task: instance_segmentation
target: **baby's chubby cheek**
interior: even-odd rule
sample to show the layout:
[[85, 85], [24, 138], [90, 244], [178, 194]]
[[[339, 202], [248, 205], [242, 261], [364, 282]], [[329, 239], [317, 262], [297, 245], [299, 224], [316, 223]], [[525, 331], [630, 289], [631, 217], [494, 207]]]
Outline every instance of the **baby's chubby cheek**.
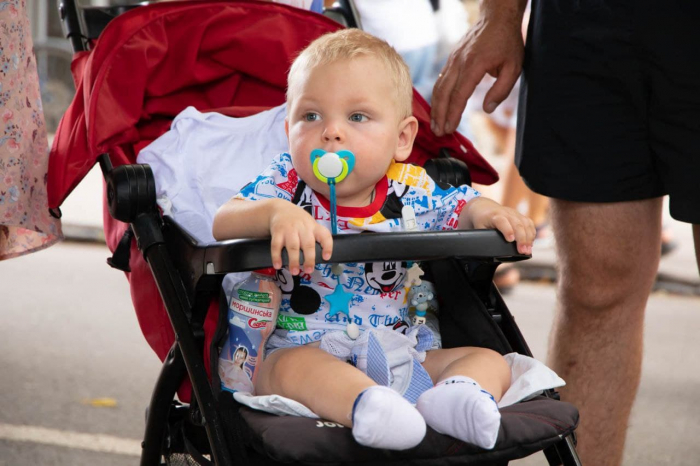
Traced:
[[293, 165], [298, 175], [305, 183], [309, 184], [314, 177], [311, 163], [309, 158], [310, 156], [308, 153], [305, 158], [303, 155], [297, 155], [293, 152], [291, 155]]

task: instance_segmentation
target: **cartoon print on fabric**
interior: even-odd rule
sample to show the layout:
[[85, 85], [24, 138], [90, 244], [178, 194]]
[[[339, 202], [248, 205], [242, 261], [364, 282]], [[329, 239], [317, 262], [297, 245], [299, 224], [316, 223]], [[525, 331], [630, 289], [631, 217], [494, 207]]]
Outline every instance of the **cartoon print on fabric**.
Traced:
[[393, 324], [394, 325], [389, 325], [392, 329], [393, 330], [398, 332], [404, 334], [409, 330], [410, 326], [405, 320], [400, 320]]
[[451, 184], [438, 180], [434, 180], [435, 184], [441, 189], [444, 191], [447, 191], [454, 188]]
[[[313, 216], [314, 212], [313, 211], [312, 195], [311, 192], [304, 189], [301, 194], [300, 199], [297, 205], [303, 209], [308, 213]], [[302, 181], [299, 187], [306, 186]]]
[[289, 295], [290, 305], [291, 309], [297, 314], [304, 315], [310, 315], [318, 311], [321, 306], [321, 298], [317, 291], [309, 286], [301, 285], [301, 280], [300, 276], [294, 276], [286, 269], [281, 269], [276, 272], [276, 279], [283, 295]]
[[318, 311], [321, 306], [321, 299], [319, 294], [312, 287], [301, 285], [294, 289], [290, 299], [290, 307], [295, 313], [303, 315], [311, 315]]
[[293, 168], [288, 171], [287, 181], [278, 184], [279, 188], [283, 189], [293, 196], [296, 191], [300, 181], [297, 174], [296, 170]]
[[400, 199], [401, 196], [397, 195], [396, 189], [391, 189], [393, 181], [390, 181], [390, 188], [385, 202], [380, 211], [384, 218], [389, 219], [398, 219], [402, 218], [402, 210], [404, 205]]
[[406, 273], [406, 262], [379, 262], [375, 263], [365, 263], [365, 276], [367, 284], [376, 290], [382, 293], [386, 293], [394, 291], [400, 288]]
[[[277, 274], [277, 282], [284, 291], [278, 321], [279, 336], [294, 344], [304, 344], [320, 340], [327, 331], [346, 330], [348, 322], [352, 321], [362, 330], [387, 326], [401, 333], [411, 326], [406, 285], [408, 274], [407, 264], [400, 262], [374, 263], [344, 263], [340, 281], [345, 291], [354, 294], [348, 308], [350, 316], [340, 312], [332, 314], [326, 298], [337, 287], [337, 275], [330, 264], [316, 264], [314, 272], [293, 277], [285, 268]], [[414, 208], [418, 230], [436, 231], [453, 229], [457, 226], [459, 213], [469, 200], [477, 196], [477, 192], [466, 186], [454, 187], [432, 181], [422, 167], [393, 163], [387, 172], [387, 176], [376, 185], [378, 203], [370, 210], [363, 208], [338, 217], [339, 234], [355, 234], [403, 231], [401, 211], [405, 205]], [[330, 229], [329, 207], [322, 196], [316, 193], [299, 178], [291, 162], [291, 155], [284, 153], [275, 158], [267, 169], [237, 195], [237, 199], [254, 200], [274, 198], [286, 199], [305, 209], [320, 224]]]
[[299, 284], [299, 277], [292, 276], [288, 270], [283, 268], [284, 269], [276, 270], [276, 274], [275, 278], [280, 289], [283, 295], [290, 295], [292, 292], [295, 286]]

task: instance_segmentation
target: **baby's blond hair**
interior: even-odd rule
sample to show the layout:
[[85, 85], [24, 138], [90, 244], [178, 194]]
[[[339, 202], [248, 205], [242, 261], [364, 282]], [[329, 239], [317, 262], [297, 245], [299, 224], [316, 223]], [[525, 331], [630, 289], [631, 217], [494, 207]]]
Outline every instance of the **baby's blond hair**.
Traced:
[[375, 57], [383, 63], [394, 85], [397, 108], [401, 119], [412, 115], [412, 83], [409, 68], [395, 49], [386, 42], [356, 28], [350, 28], [326, 34], [313, 41], [297, 57], [292, 64], [288, 77], [287, 102], [290, 106], [293, 95], [293, 87], [301, 72], [320, 66], [347, 59], [363, 56]]

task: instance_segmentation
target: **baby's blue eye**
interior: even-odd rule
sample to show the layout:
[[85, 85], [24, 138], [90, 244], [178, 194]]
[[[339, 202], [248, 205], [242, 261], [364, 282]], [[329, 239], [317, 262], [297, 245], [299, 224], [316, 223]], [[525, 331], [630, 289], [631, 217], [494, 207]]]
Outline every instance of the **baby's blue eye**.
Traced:
[[364, 115], [359, 113], [355, 113], [350, 116], [350, 120], [354, 122], [363, 122], [367, 121], [367, 117]]
[[316, 113], [309, 112], [309, 113], [304, 114], [303, 119], [306, 121], [311, 122], [316, 121], [319, 119], [319, 115]]

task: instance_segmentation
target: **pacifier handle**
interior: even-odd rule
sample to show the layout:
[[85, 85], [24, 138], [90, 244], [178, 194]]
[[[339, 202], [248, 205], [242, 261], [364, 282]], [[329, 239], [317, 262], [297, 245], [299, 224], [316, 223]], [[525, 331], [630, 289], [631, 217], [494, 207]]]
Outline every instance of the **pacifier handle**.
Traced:
[[[326, 151], [322, 149], [314, 149], [310, 155], [314, 176], [321, 181], [329, 185], [330, 197], [331, 231], [334, 236], [338, 233], [337, 228], [336, 184], [344, 180], [352, 171], [355, 165], [355, 157], [353, 153], [346, 150], [342, 150], [335, 153]], [[346, 329], [346, 333], [351, 339], [355, 340], [360, 335], [360, 329], [358, 325], [352, 321], [347, 301], [345, 301], [345, 309], [342, 310], [334, 308], [333, 300], [326, 298], [331, 305], [330, 315], [334, 315], [338, 312], [344, 312], [348, 317], [348, 324]], [[343, 270], [339, 263], [333, 267], [337, 282], [334, 292], [328, 296], [353, 294], [345, 291], [341, 282], [341, 277]]]
[[322, 149], [314, 149], [310, 155], [314, 176], [321, 181], [328, 184], [330, 188], [330, 202], [331, 226], [332, 234], [337, 234], [337, 211], [335, 185], [346, 178], [354, 168], [355, 164], [355, 157], [352, 152], [345, 150], [341, 150], [337, 152], [328, 152]]

